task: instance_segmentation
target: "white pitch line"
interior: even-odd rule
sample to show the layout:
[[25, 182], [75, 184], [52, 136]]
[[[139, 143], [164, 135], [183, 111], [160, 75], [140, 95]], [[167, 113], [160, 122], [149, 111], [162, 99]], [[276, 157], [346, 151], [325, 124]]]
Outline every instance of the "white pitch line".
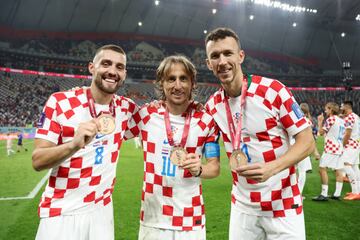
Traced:
[[29, 199], [33, 199], [37, 194], [43, 185], [47, 180], [49, 178], [50, 174], [51, 171], [49, 171], [40, 181], [35, 187], [27, 196], [17, 197], [5, 197], [1, 198], [0, 196], [0, 201], [3, 200], [3, 201], [10, 200], [14, 200]]

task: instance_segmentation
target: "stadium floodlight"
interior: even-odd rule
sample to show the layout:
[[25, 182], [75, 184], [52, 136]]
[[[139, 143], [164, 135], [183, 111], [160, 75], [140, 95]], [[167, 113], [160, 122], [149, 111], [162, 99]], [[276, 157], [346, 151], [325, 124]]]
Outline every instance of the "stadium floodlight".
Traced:
[[251, 20], [255, 19], [254, 18], [254, 15], [250, 15], [249, 18]]
[[202, 31], [205, 33], [203, 34], [207, 34], [207, 30]]
[[138, 23], [138, 26], [142, 26], [142, 22], [140, 20]]
[[360, 21], [360, 14], [358, 14], [356, 18], [355, 19], [355, 20]]
[[155, 2], [154, 2], [156, 6], [158, 6], [160, 2], [159, 0], [155, 0]]
[[212, 9], [212, 14], [216, 14], [217, 13], [217, 9], [213, 8], [215, 9]]
[[295, 22], [291, 25], [295, 28], [297, 25], [297, 23]]
[[247, 1], [252, 3], [256, 5], [259, 5], [271, 8], [279, 9], [284, 11], [300, 13], [302, 12], [306, 12], [315, 14], [317, 13], [317, 9], [311, 9], [304, 6], [297, 5], [293, 5], [288, 3], [286, 3], [276, 0], [234, 0], [238, 2], [243, 2]]
[[346, 35], [345, 31], [344, 33], [343, 31], [341, 34], [341, 37], [345, 37]]

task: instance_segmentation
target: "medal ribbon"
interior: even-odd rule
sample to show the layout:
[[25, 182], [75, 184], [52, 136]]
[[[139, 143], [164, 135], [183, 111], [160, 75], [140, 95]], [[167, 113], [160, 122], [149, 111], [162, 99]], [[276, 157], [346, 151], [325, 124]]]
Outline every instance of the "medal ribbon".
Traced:
[[[245, 77], [244, 75], [243, 79], [241, 91], [240, 106], [240, 116], [239, 120], [237, 124], [237, 128], [235, 129], [234, 121], [233, 120], [231, 111], [228, 100], [230, 98], [226, 96], [226, 98], [224, 102], [225, 106], [228, 123], [229, 128], [230, 132], [231, 141], [233, 148], [233, 150], [237, 150], [240, 149], [242, 126], [243, 108], [244, 108], [247, 89], [247, 84], [248, 84], [246, 75]], [[225, 95], [225, 90], [224, 93]]]
[[[192, 110], [191, 109], [192, 103], [190, 103], [188, 108], [186, 111], [186, 116], [184, 128], [180, 144], [176, 146], [179, 146], [184, 148], [187, 140], [188, 133], [189, 133], [191, 117]], [[175, 146], [175, 143], [174, 144], [173, 134], [171, 130], [170, 118], [168, 109], [166, 106], [164, 114], [164, 118], [166, 130], [166, 132], [168, 140], [170, 146]]]
[[[99, 116], [102, 112], [97, 115], [96, 112], [95, 106], [95, 102], [93, 98], [91, 93], [91, 89], [89, 88], [87, 88], [86, 91], [86, 95], [88, 100], [90, 113], [93, 118], [95, 118]], [[115, 117], [115, 108], [113, 99], [112, 99], [109, 105], [109, 110], [112, 116]]]

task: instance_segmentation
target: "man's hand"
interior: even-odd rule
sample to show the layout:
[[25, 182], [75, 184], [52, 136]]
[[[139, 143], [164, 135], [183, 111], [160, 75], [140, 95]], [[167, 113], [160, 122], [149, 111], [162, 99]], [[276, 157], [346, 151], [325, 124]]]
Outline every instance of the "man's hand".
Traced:
[[271, 162], [269, 163], [251, 163], [237, 167], [235, 170], [239, 175], [244, 177], [250, 179], [254, 180], [258, 182], [264, 182], [272, 176], [273, 176], [273, 172], [271, 166]]
[[197, 154], [193, 153], [188, 153], [186, 159], [180, 166], [181, 167], [190, 171], [190, 172], [193, 176], [197, 176], [199, 174], [201, 165], [201, 160], [199, 156]]
[[87, 122], [81, 123], [80, 122], [78, 129], [76, 130], [75, 135], [72, 141], [72, 147], [77, 150], [82, 148], [86, 145], [91, 142], [100, 129], [100, 124], [98, 120], [97, 119], [93, 119]]
[[319, 116], [318, 114], [317, 120], [318, 118], [318, 123], [323, 123], [324, 119], [324, 116], [322, 112]]

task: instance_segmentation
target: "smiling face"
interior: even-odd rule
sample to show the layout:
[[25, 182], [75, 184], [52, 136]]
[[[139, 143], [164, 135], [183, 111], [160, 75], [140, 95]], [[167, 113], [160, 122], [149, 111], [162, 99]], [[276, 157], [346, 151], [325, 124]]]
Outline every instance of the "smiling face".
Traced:
[[229, 85], [236, 81], [241, 79], [242, 73], [241, 65], [244, 60], [245, 54], [243, 50], [241, 50], [236, 40], [232, 37], [226, 37], [222, 39], [212, 40], [207, 42], [206, 47], [207, 57], [206, 61], [208, 67], [220, 81], [222, 85]]
[[93, 83], [95, 84], [96, 88], [103, 92], [107, 94], [113, 94], [117, 92], [117, 91], [122, 85], [126, 77], [126, 57], [124, 54], [108, 49], [104, 49], [99, 52], [95, 57], [93, 61], [89, 65], [89, 70], [93, 77]]
[[164, 92], [165, 100], [168, 106], [186, 106], [187, 108], [189, 102], [191, 98], [191, 94], [193, 86], [192, 80], [190, 76], [187, 72], [183, 64], [181, 63], [172, 63], [171, 67], [170, 67], [162, 80], [163, 92]]

